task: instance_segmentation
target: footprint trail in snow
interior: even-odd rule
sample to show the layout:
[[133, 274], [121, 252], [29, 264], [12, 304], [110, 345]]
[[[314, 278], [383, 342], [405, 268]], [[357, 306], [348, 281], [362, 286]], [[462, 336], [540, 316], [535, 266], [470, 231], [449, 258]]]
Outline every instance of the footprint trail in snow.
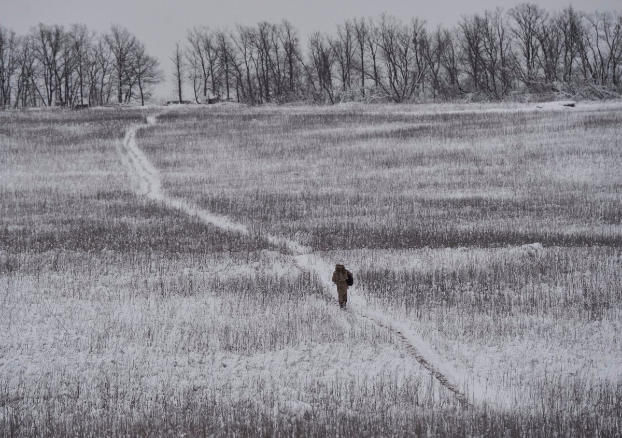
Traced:
[[[156, 116], [148, 116], [146, 124], [134, 125], [129, 128], [123, 141], [123, 149], [127, 154], [126, 164], [130, 167], [131, 175], [136, 180], [139, 194], [168, 206], [184, 212], [189, 215], [198, 217], [205, 223], [210, 224], [225, 230], [249, 235], [249, 228], [222, 215], [217, 215], [181, 199], [168, 196], [162, 190], [157, 170], [138, 146], [136, 140], [136, 133], [141, 129], [147, 128], [156, 124]], [[387, 316], [370, 308], [362, 297], [351, 296], [348, 303], [350, 311], [372, 321], [379, 326], [395, 332], [403, 342], [411, 355], [465, 406], [470, 405], [466, 396], [447, 376], [448, 372], [443, 372], [433, 364], [440, 362], [434, 350], [414, 331], [393, 321]], [[292, 255], [292, 264], [303, 272], [316, 274], [324, 286], [324, 293], [336, 300], [336, 294], [332, 293], [333, 286], [331, 280], [333, 265], [312, 254], [312, 249], [284, 237], [262, 234], [262, 238], [277, 246], [286, 247]]]

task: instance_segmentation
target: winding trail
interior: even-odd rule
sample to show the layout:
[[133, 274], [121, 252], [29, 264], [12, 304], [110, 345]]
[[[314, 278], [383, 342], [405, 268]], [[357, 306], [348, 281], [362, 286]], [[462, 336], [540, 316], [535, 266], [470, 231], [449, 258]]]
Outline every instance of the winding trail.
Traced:
[[[136, 134], [140, 129], [144, 129], [156, 124], [156, 116], [148, 116], [146, 124], [132, 125], [128, 130], [123, 141], [123, 150], [127, 155], [126, 165], [130, 168], [131, 175], [135, 180], [139, 194], [168, 206], [200, 218], [204, 223], [213, 225], [222, 229], [246, 235], [250, 232], [245, 225], [233, 221], [228, 217], [211, 213], [182, 199], [170, 197], [163, 192], [157, 170], [139, 148], [136, 142]], [[470, 404], [468, 398], [447, 376], [447, 372], [443, 373], [433, 362], [440, 362], [435, 352], [420, 336], [409, 328], [393, 321], [387, 316], [368, 307], [366, 302], [361, 296], [349, 296], [348, 311], [372, 321], [379, 326], [394, 332], [404, 343], [408, 352], [443, 386], [454, 394], [455, 398], [467, 408]], [[324, 286], [324, 293], [335, 301], [337, 297], [330, 277], [333, 270], [333, 265], [312, 254], [313, 249], [286, 238], [263, 233], [262, 238], [276, 246], [285, 247], [292, 255], [292, 264], [303, 272], [316, 275]]]

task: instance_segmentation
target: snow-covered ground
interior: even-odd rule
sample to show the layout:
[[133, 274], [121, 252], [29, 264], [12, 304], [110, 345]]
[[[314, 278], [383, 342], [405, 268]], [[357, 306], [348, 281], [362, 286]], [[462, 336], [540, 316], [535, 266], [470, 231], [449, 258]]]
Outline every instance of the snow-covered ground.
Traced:
[[[44, 148], [15, 133], [0, 181], [4, 187], [0, 258], [0, 429], [28, 436], [42, 427], [80, 436], [80, 427], [95, 427], [113, 434], [139, 434], [144, 421], [162, 428], [165, 434], [236, 435], [245, 427], [263, 436], [290, 434], [297, 427], [309, 434], [379, 436], [376, 429], [449, 434], [470, 424], [478, 430], [521, 429], [555, 414], [567, 419], [594, 417], [605, 431], [615, 430], [615, 401], [622, 381], [620, 335], [620, 262], [615, 168], [622, 158], [611, 142], [620, 128], [609, 119], [621, 105], [580, 105], [542, 113], [537, 107], [364, 107], [353, 105], [327, 109], [174, 108], [157, 115], [153, 109], [111, 123], [110, 136], [93, 138], [100, 120], [59, 120], [53, 131], [37, 128], [36, 114], [28, 116]], [[356, 275], [346, 311], [339, 310], [330, 278], [335, 262], [344, 262]], [[409, 246], [411, 226], [452, 242], [446, 235], [457, 232], [461, 240], [443, 247]], [[507, 245], [481, 245], [488, 231], [515, 239]], [[343, 172], [339, 188], [331, 178], [349, 156], [353, 170]], [[476, 145], [469, 137], [472, 122], [484, 133]], [[451, 226], [435, 216], [455, 210]], [[507, 117], [515, 122], [488, 127], [487, 113], [499, 124]], [[571, 126], [572, 142], [564, 146], [564, 126]], [[579, 180], [575, 171], [579, 154], [584, 166]], [[524, 210], [529, 216], [522, 222], [511, 214]], [[511, 234], [515, 229], [542, 242]], [[201, 119], [215, 120], [207, 132]], [[611, 242], [578, 246], [575, 242]], [[569, 198], [578, 208], [565, 209]], [[538, 203], [548, 192], [551, 202]]]
[[[214, 225], [225, 230], [244, 234], [248, 234], [247, 228], [223, 216], [217, 216], [177, 198], [171, 198], [162, 192], [160, 180], [156, 170], [136, 144], [136, 130], [140, 127], [134, 126], [129, 129], [124, 141], [125, 146], [132, 164], [130, 171], [134, 173], [139, 186], [139, 192], [151, 199], [161, 202], [170, 207], [178, 209], [199, 218], [208, 224]], [[459, 388], [452, 381], [450, 369], [444, 366], [440, 368], [436, 363], [440, 363], [435, 353], [418, 334], [405, 325], [392, 322], [388, 316], [368, 307], [364, 299], [353, 295], [349, 302], [349, 307], [353, 312], [374, 322], [384, 328], [402, 335], [403, 341], [411, 350], [413, 357], [433, 375], [441, 384], [454, 393], [462, 403], [468, 403], [468, 399]], [[293, 240], [268, 234], [260, 237], [277, 246], [283, 245], [297, 257], [291, 260], [291, 264], [304, 272], [314, 273], [320, 281], [326, 294], [334, 299], [336, 294], [328, 292], [334, 287], [331, 281], [332, 264], [317, 257], [312, 258], [307, 254], [312, 250]], [[147, 118], [147, 126], [156, 124], [155, 117], [151, 116]], [[483, 393], [480, 387], [471, 388], [474, 393]]]

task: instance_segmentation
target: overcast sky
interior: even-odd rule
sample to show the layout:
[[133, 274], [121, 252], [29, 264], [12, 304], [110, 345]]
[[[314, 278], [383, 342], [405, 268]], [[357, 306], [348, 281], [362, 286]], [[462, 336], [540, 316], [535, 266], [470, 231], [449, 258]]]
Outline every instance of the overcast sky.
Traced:
[[[306, 47], [306, 37], [313, 31], [333, 32], [337, 23], [357, 17], [376, 17], [385, 12], [407, 21], [414, 16], [425, 20], [431, 25], [442, 24], [450, 26], [456, 24], [461, 15], [502, 7], [508, 9], [522, 2], [518, 0], [284, 0], [68, 0], [0, 0], [0, 24], [15, 31], [18, 35], [23, 35], [40, 22], [47, 24], [61, 24], [82, 23], [99, 33], [106, 32], [113, 23], [124, 26], [146, 44], [148, 52], [158, 58], [167, 76], [166, 83], [158, 87], [157, 95], [165, 99], [173, 96], [173, 89], [170, 58], [175, 42], [184, 40], [188, 29], [198, 25], [206, 25], [212, 28], [232, 27], [236, 24], [254, 24], [260, 21], [279, 22], [285, 17], [300, 31], [303, 47]], [[571, 4], [577, 9], [588, 12], [614, 10], [622, 10], [622, 0], [538, 0], [533, 2], [550, 11], [559, 10]]]

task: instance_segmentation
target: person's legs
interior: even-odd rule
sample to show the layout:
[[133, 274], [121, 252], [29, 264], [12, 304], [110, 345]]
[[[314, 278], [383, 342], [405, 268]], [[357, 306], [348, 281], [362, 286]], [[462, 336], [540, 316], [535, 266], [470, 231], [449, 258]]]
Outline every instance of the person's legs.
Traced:
[[347, 287], [343, 287], [339, 286], [338, 288], [338, 292], [339, 304], [341, 308], [345, 308], [347, 301]]

